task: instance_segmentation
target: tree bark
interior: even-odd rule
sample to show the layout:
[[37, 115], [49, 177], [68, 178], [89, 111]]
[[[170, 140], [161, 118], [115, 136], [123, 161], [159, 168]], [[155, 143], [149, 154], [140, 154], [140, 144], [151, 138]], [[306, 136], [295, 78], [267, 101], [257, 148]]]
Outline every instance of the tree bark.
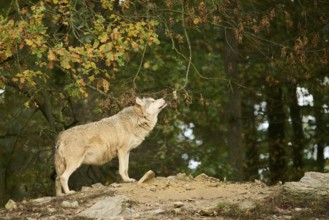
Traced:
[[285, 133], [285, 117], [284, 108], [282, 100], [282, 88], [275, 86], [269, 86], [267, 89], [267, 113], [269, 126], [268, 129], [269, 158], [270, 180], [272, 184], [285, 179], [286, 167], [287, 167], [286, 162], [285, 143], [284, 139]]
[[293, 133], [292, 141], [293, 155], [293, 164], [294, 170], [295, 170], [293, 179], [299, 180], [303, 175], [303, 152], [305, 147], [304, 144], [304, 134], [302, 124], [301, 107], [298, 105], [297, 94], [296, 92], [297, 88], [296, 84], [293, 84], [288, 86], [288, 95], [290, 114], [291, 119], [292, 123]]
[[[226, 108], [226, 112], [228, 123], [228, 131], [227, 138], [229, 158], [230, 163], [232, 170], [232, 176], [234, 180], [239, 181], [244, 180], [243, 168], [244, 162], [244, 155], [241, 132], [242, 130], [241, 107], [241, 100], [239, 88], [237, 85], [238, 77], [239, 79], [238, 64], [238, 45], [233, 28], [224, 28], [224, 58], [225, 72], [229, 82], [228, 95], [228, 99]], [[235, 16], [232, 11], [237, 7], [237, 2], [232, 0], [233, 1], [227, 1], [227, 7], [232, 14], [228, 15], [233, 20]]]
[[0, 167], [0, 207], [4, 205], [5, 203], [5, 172], [3, 168], [2, 167], [1, 165]]
[[315, 134], [315, 138], [317, 147], [317, 156], [316, 163], [317, 171], [322, 172], [324, 171], [325, 162], [324, 157], [325, 140], [324, 140], [326, 136], [326, 127], [325, 122], [323, 119], [323, 109], [322, 107], [323, 103], [321, 99], [321, 95], [320, 95], [316, 92], [313, 93], [314, 101], [314, 114], [316, 122]]
[[255, 120], [256, 120], [254, 112], [254, 103], [253, 98], [247, 97], [247, 96], [251, 94], [247, 94], [243, 99], [242, 113], [244, 132], [243, 130], [244, 135], [245, 153], [246, 151], [245, 158], [246, 163], [245, 172], [245, 178], [246, 180], [250, 180], [252, 181], [259, 178], [259, 172], [258, 174], [259, 165], [259, 152], [257, 144], [257, 134]]

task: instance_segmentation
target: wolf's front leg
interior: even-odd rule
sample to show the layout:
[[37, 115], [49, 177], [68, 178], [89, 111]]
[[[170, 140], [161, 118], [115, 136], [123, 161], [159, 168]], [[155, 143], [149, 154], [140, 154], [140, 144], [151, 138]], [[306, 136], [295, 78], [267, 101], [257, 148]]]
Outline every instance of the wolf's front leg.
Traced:
[[126, 152], [122, 150], [119, 150], [118, 154], [119, 164], [119, 173], [122, 178], [123, 181], [126, 182], [135, 182], [136, 180], [132, 178], [129, 178], [128, 172], [129, 164], [129, 156], [130, 152]]

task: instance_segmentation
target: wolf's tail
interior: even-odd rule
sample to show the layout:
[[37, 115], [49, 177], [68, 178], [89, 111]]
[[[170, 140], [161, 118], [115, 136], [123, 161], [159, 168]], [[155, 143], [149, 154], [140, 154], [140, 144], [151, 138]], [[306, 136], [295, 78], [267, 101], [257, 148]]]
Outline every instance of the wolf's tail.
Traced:
[[65, 159], [61, 153], [61, 151], [59, 143], [56, 146], [54, 162], [55, 160], [55, 171], [58, 177], [59, 176], [65, 171], [66, 167]]

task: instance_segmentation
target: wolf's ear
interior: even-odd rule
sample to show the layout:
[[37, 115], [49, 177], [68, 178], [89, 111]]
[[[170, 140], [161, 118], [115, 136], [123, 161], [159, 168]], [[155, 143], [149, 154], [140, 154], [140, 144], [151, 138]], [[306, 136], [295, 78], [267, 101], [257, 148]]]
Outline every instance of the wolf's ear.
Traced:
[[141, 106], [144, 105], [143, 100], [138, 97], [136, 97], [136, 104]]

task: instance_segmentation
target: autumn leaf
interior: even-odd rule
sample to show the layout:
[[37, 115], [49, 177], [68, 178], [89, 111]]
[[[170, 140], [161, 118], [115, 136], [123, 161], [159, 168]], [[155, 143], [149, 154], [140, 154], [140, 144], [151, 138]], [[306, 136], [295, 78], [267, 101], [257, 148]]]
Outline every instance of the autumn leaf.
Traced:
[[193, 21], [194, 24], [197, 25], [200, 23], [200, 19], [199, 18], [195, 18]]
[[70, 69], [71, 67], [69, 59], [67, 57], [63, 57], [63, 58], [60, 63], [62, 67], [66, 69]]
[[49, 62], [50, 61], [52, 61], [57, 60], [56, 55], [53, 50], [49, 50], [48, 55]]
[[135, 42], [133, 41], [131, 41], [132, 48], [137, 49], [139, 45]]
[[54, 65], [53, 61], [51, 61], [47, 63], [47, 66], [49, 69], [53, 69]]
[[103, 89], [106, 94], [109, 90], [109, 83], [104, 79], [103, 78], [102, 83]]
[[80, 78], [79, 83], [81, 86], [86, 86], [86, 84], [83, 79], [81, 79]]
[[21, 77], [23, 78], [19, 78], [19, 80], [20, 84], [24, 84], [25, 82], [25, 78]]
[[26, 101], [24, 104], [25, 107], [28, 108], [29, 108], [29, 105], [30, 101]]
[[103, 32], [99, 37], [100, 42], [104, 43], [105, 42], [109, 39], [109, 38], [106, 32]]
[[33, 41], [29, 39], [26, 39], [24, 40], [28, 46], [30, 46], [34, 45]]
[[12, 53], [10, 49], [7, 49], [5, 52], [6, 59], [7, 58], [12, 56]]
[[92, 75], [88, 77], [90, 82], [93, 82], [95, 80], [95, 76], [93, 75]]
[[150, 67], [150, 63], [149, 62], [145, 62], [143, 66], [146, 70], [147, 69]]

